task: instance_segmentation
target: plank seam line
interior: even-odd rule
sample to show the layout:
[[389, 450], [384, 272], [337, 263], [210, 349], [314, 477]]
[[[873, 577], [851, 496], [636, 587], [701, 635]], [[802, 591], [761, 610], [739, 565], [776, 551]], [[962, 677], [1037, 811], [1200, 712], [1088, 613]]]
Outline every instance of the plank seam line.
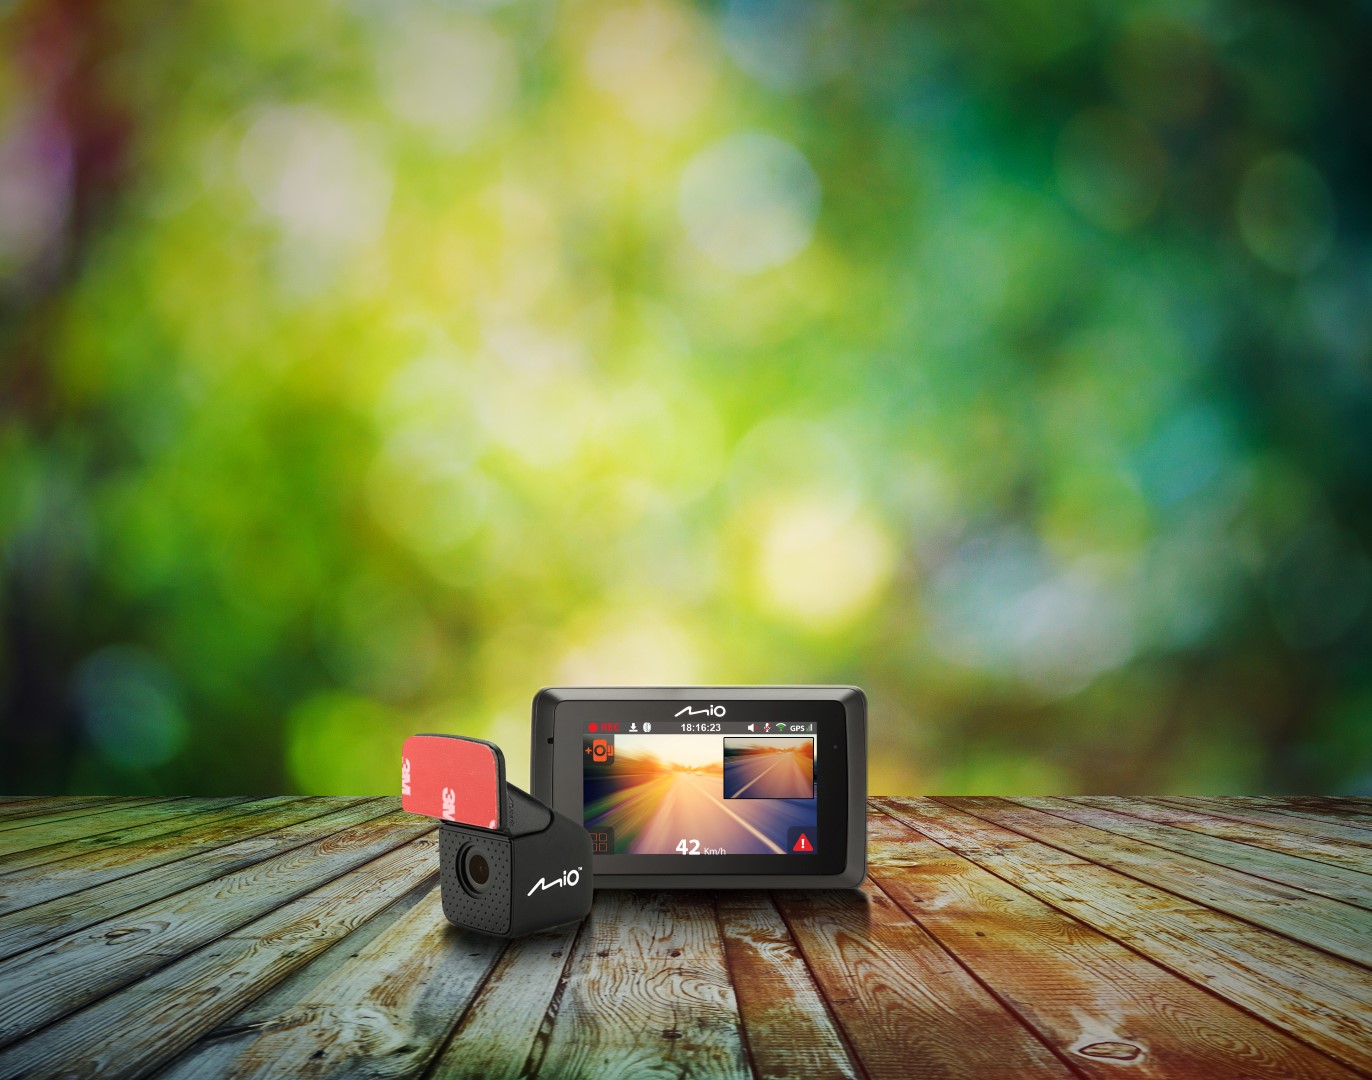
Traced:
[[39, 808], [21, 813], [12, 814], [0, 821], [0, 831], [7, 832], [41, 823], [25, 822], [24, 818], [37, 817], [55, 818], [60, 821], [81, 819], [124, 810], [131, 810], [154, 805], [183, 801], [195, 797], [186, 795], [145, 794], [136, 796], [90, 797], [73, 805], [45, 809]]
[[[199, 953], [245, 927], [268, 917], [287, 904], [308, 896], [344, 876], [362, 869], [383, 858], [409, 843], [426, 836], [437, 827], [436, 822], [433, 828], [407, 838], [382, 852], [340, 874], [320, 882], [311, 889], [291, 899], [282, 901], [245, 922], [229, 928], [224, 932], [202, 942], [188, 951], [167, 958], [137, 975], [102, 992], [65, 1013], [7, 1040], [0, 1038], [0, 1050], [23, 1043], [52, 1027], [95, 1007], [107, 999], [185, 959]], [[366, 824], [377, 819], [369, 818], [352, 826]], [[27, 949], [12, 955], [20, 956], [31, 950]], [[392, 906], [388, 904], [379, 909], [383, 911]], [[304, 844], [300, 844], [287, 850], [294, 850]], [[46, 942], [36, 948], [54, 943]], [[311, 844], [316, 841], [304, 841]], [[13, 958], [7, 956], [6, 961]]]
[[[1341, 817], [1336, 818], [1328, 814], [1321, 814], [1313, 810], [1309, 811], [1299, 810], [1283, 806], [1266, 805], [1251, 807], [1254, 811], [1274, 813], [1294, 817], [1300, 820], [1311, 820], [1326, 823], [1333, 823], [1363, 830], [1372, 830], [1372, 820], [1355, 819], [1351, 820]], [[1358, 800], [1357, 796], [1322, 796], [1319, 798], [1332, 798], [1338, 800]], [[1246, 807], [1241, 803], [1236, 809], [1242, 810]], [[1282, 798], [1279, 797], [1264, 796], [1263, 798]], [[1159, 796], [1159, 798], [1166, 798], [1169, 796]]]
[[212, 1028], [198, 1035], [195, 1040], [181, 1052], [157, 1066], [152, 1076], [164, 1075], [204, 1045], [251, 1031], [271, 1031], [271, 1025], [261, 1022], [253, 1024], [235, 1024], [235, 1020], [262, 998], [307, 969], [310, 965], [323, 959], [333, 950], [348, 946], [351, 935], [409, 898], [419, 894], [419, 899], [437, 886], [436, 875], [431, 875], [397, 896], [370, 916], [364, 922], [330, 945], [322, 952], [306, 963], [291, 969], [281, 978], [244, 1002], [236, 1012]]
[[[1034, 837], [1011, 826], [1003, 824], [977, 814], [971, 815], [999, 827], [1007, 829], [1031, 841], [1041, 843], [1074, 857], [1120, 874], [1146, 886], [1159, 889], [1170, 893], [1187, 902], [1202, 906], [1216, 913], [1236, 919], [1264, 933], [1269, 933], [1289, 941], [1298, 947], [1313, 950], [1323, 954], [1368, 970], [1372, 970], [1372, 963], [1367, 962], [1335, 952], [1332, 948], [1328, 948], [1304, 941], [1286, 932], [1258, 924], [1248, 917], [1225, 911], [1210, 904], [1186, 895], [1173, 888], [1150, 881], [1140, 877], [1124, 868], [1097, 863], [1094, 859], [1082, 855], [1060, 845]], [[1361, 913], [1363, 909], [1348, 904], [1355, 912]], [[943, 805], [942, 800], [946, 797], [933, 797]], [[1021, 810], [1035, 808], [1019, 806]], [[1345, 903], [1333, 899], [1332, 903]], [[1011, 802], [1007, 798], [1000, 801]], [[962, 809], [958, 807], [948, 807], [952, 809]], [[1012, 807], [1020, 805], [1011, 803]], [[1325, 896], [1320, 899], [1330, 899]], [[987, 797], [988, 799], [1001, 797]], [[1083, 826], [1088, 828], [1092, 826]]]
[[[76, 819], [84, 816], [155, 803], [191, 798], [196, 796], [145, 793], [136, 795], [48, 797], [37, 796], [0, 806], [0, 814], [6, 815], [1, 819], [6, 829], [27, 817], [54, 816]], [[66, 799], [65, 803], [45, 806], [36, 804], [51, 803], [53, 798]]]
[[[1031, 897], [1060, 914], [1102, 935], [1148, 962], [1230, 1007], [1240, 1011], [1284, 1037], [1297, 1041], [1311, 1050], [1362, 1076], [1372, 1077], [1371, 1073], [1313, 1044], [1299, 1034], [1279, 1025], [1240, 1002], [1232, 999], [1210, 986], [1195, 980], [1185, 972], [1123, 940], [1048, 899], [1029, 893]], [[965, 855], [921, 831], [916, 824], [899, 817], [899, 807], [887, 811], [898, 820], [919, 832], [932, 842], [980, 867], [1011, 886], [1026, 892], [1015, 880], [971, 855]], [[1006, 828], [963, 809], [944, 805], [944, 809], [969, 816], [998, 828]], [[1118, 873], [1112, 868], [1090, 863], [1093, 867], [1110, 873]], [[941, 803], [940, 797], [928, 796], [933, 801]], [[1219, 912], [1222, 917], [1233, 918], [1226, 913]], [[1028, 837], [1034, 843], [1042, 843]]]
[[[521, 1068], [521, 1076], [536, 1076], [546, 1060], [548, 1047], [560, 1016], [563, 999], [567, 988], [574, 977], [572, 963], [578, 952], [585, 928], [589, 919], [588, 915], [578, 926], [567, 951], [567, 955], [562, 969], [539, 1024], [530, 1043], [529, 1051]], [[545, 1023], [548, 1023], [548, 1035], [546, 1041], [542, 1037]], [[488, 976], [493, 973], [497, 965], [493, 964]]]
[[832, 1020], [834, 1029], [851, 1061], [855, 1062], [861, 1076], [870, 1078], [871, 1074], [868, 1070], [830, 998], [829, 994], [822, 980], [817, 977], [814, 966], [796, 934], [792, 919], [788, 917], [781, 904], [776, 902], [775, 891], [768, 891], [769, 901], [780, 917], [819, 995], [827, 1014]]
[[[203, 852], [189, 852], [166, 863], [119, 875], [86, 887], [59, 894], [0, 914], [0, 926], [11, 916], [45, 904], [74, 897], [79, 897], [82, 893], [101, 888], [116, 882], [126, 881], [140, 874], [163, 869], [206, 853], [215, 848], [208, 848]], [[283, 829], [306, 824], [331, 814], [340, 813], [366, 805], [366, 800], [346, 806], [329, 809], [283, 826], [276, 826]], [[305, 840], [291, 846], [270, 852], [244, 865], [240, 870], [244, 870], [270, 858], [295, 850], [299, 847], [323, 838], [318, 837], [313, 840]], [[209, 882], [199, 882], [150, 899], [144, 899], [136, 905], [139, 907], [162, 900], [169, 899], [192, 888], [200, 887]], [[259, 837], [271, 831], [274, 827], [269, 827], [261, 831], [238, 838], [226, 844], [218, 844], [214, 847], [225, 847]], [[0, 958], [4, 961], [51, 942], [41, 942], [35, 945], [4, 956]], [[349, 826], [350, 828], [373, 821], [391, 811], [387, 810]], [[126, 909], [107, 917], [112, 918], [135, 909]], [[65, 934], [50, 941], [56, 941], [71, 935]], [[80, 929], [71, 931], [71, 934], [79, 933]], [[384, 797], [374, 797], [379, 800]], [[218, 879], [213, 877], [210, 881]]]
[[[190, 797], [168, 797], [159, 799], [147, 798], [124, 803], [116, 803], [112, 800], [102, 805], [94, 802], [79, 806], [64, 808], [48, 812], [37, 810], [28, 813], [0, 816], [0, 855], [10, 853], [5, 849], [8, 843], [24, 840], [28, 828], [67, 824], [121, 811], [131, 812], [146, 808], [152, 808], [181, 801]], [[51, 818], [55, 815], [55, 820], [30, 821], [29, 818]]]
[[[864, 1080], [870, 1080], [870, 1075], [836, 1014], [821, 981], [817, 977], [809, 958], [805, 953], [788, 918], [775, 901], [773, 890], [765, 892], [769, 906], [784, 927], [796, 954], [800, 960], [819, 999], [832, 1028], [856, 1076]], [[719, 920], [718, 890], [711, 893], [724, 964], [738, 1006], [734, 971], [730, 964], [722, 926]], [[749, 1065], [755, 1077], [759, 1076], [741, 1007], [738, 1007], [739, 1027]]]
[[[68, 854], [18, 867], [6, 868], [2, 860], [12, 854], [25, 854], [70, 844], [82, 844], [113, 833], [136, 830], [158, 822], [149, 822], [142, 825], [127, 826], [108, 830], [102, 833], [92, 833], [51, 844], [0, 855], [0, 877], [22, 872], [38, 866], [48, 867], [84, 855], [86, 851], [74, 851]], [[209, 807], [202, 810], [189, 811], [188, 814], [215, 814], [205, 825], [215, 824], [219, 820], [225, 820], [259, 811], [253, 809], [254, 804], [264, 800], [249, 798], [218, 807]], [[184, 830], [184, 826], [169, 824], [168, 829], [126, 844], [113, 843], [113, 847], [131, 846]], [[282, 809], [306, 798], [300, 797], [279, 805]]]
[[[126, 845], [115, 843], [115, 847], [130, 846], [157, 839], [171, 834], [214, 824], [254, 813], [267, 813], [286, 809], [298, 803], [310, 801], [310, 796], [291, 797], [275, 806], [264, 807], [260, 805], [271, 797], [249, 797], [243, 801], [187, 812], [195, 815], [208, 814], [217, 816], [196, 826], [172, 825], [163, 832], [155, 833]], [[49, 845], [26, 849], [16, 854], [41, 851], [46, 847], [54, 847], [85, 843], [112, 833], [132, 831], [159, 823], [154, 821], [138, 825], [127, 826], [83, 835]], [[3, 858], [10, 853], [0, 856], [0, 877], [30, 869], [36, 866], [50, 866], [84, 855], [87, 851], [76, 851], [41, 863], [9, 869], [4, 868]], [[349, 797], [350, 801], [336, 809], [363, 805], [370, 797]], [[313, 820], [313, 817], [300, 820]]]
[[733, 971], [729, 961], [729, 954], [720, 918], [717, 890], [712, 890], [710, 894], [711, 906], [714, 918], [716, 935], [722, 962], [735, 1003], [735, 1011], [737, 1018], [737, 1027], [744, 1058], [750, 1074], [755, 1078], [759, 1078], [759, 1072], [754, 1056], [750, 1038], [744, 1021], [742, 1008], [739, 1000]]
[[[33, 828], [70, 821], [76, 821], [124, 810], [135, 810], [185, 800], [187, 796], [165, 796], [161, 797], [151, 797], [128, 804], [109, 806], [94, 803], [67, 811], [57, 811], [53, 813], [60, 815], [57, 821], [24, 822], [22, 817], [0, 822], [0, 843], [10, 834], [21, 834], [24, 829]], [[42, 812], [31, 816], [43, 816]]]
[[[1058, 1049], [1046, 1034], [1040, 1031], [1005, 997], [980, 976], [952, 950], [912, 911], [908, 909], [883, 887], [875, 874], [870, 874], [871, 880], [894, 906], [920, 927], [924, 934], [994, 1000], [1056, 1058], [1060, 1060], [1072, 1075], [1088, 1080], [1090, 1075]], [[907, 828], [913, 828], [886, 811], [885, 806], [877, 805], [876, 810]], [[953, 851], [954, 856], [969, 862], [966, 858]]]
[[[1372, 818], [1362, 817], [1349, 821], [1343, 817], [1319, 812], [1318, 808], [1312, 807], [1308, 810], [1301, 810], [1283, 806], [1268, 805], [1251, 807], [1254, 809], [1294, 816], [1301, 819], [1348, 824], [1358, 828], [1372, 829]], [[1370, 803], [1366, 797], [1352, 796], [1261, 796], [1265, 801], [1288, 798], [1314, 798], [1340, 803], [1353, 803], [1358, 805], [1342, 808], [1356, 814], [1365, 815], [1372, 813], [1372, 805], [1360, 805]], [[1169, 796], [1156, 796], [1162, 799]]]
[[[1137, 843], [1157, 848], [1168, 853], [1212, 865], [1286, 889], [1292, 889], [1320, 899], [1344, 904], [1359, 910], [1372, 911], [1372, 898], [1364, 904], [1319, 892], [1311, 888], [1268, 877], [1254, 870], [1240, 869], [1207, 856], [1174, 849], [1159, 841], [1144, 839], [1119, 830], [1110, 828], [1108, 824], [1083, 823], [1051, 808], [1030, 805], [1012, 797], [1005, 797], [1006, 801], [1011, 802], [1018, 806], [1046, 814], [1077, 826], [1090, 828]], [[1250, 845], [1244, 845], [1269, 854], [1285, 855], [1283, 852], [1276, 852]], [[1151, 824], [1159, 824], [1145, 818], [1136, 819]], [[1372, 897], [1372, 881], [1368, 881], [1369, 896]], [[1210, 839], [1223, 840], [1228, 838], [1211, 836]], [[1321, 864], [1336, 869], [1341, 869], [1331, 864]], [[1196, 830], [1195, 835], [1209, 835]], [[1090, 809], [1105, 809], [1088, 805]], [[1295, 859], [1300, 856], [1288, 856]]]
[[26, 796], [15, 798], [7, 802], [0, 802], [0, 820], [8, 822], [26, 817], [39, 815], [45, 812], [41, 806], [35, 804], [50, 803], [56, 798], [60, 805], [50, 806], [47, 812], [56, 813], [79, 809], [105, 801], [109, 803], [121, 802], [126, 805], [137, 805], [138, 800], [123, 796]]
[[[1244, 845], [1263, 852], [1274, 852], [1314, 863], [1321, 866], [1372, 876], [1372, 859], [1369, 860], [1370, 870], [1361, 871], [1335, 863], [1314, 855], [1306, 855], [1264, 847], [1252, 840], [1240, 840], [1230, 837], [1220, 837], [1205, 831], [1201, 825], [1167, 822], [1168, 826], [1193, 833]], [[1184, 812], [1217, 819], [1215, 824], [1235, 823], [1270, 831], [1295, 843], [1308, 838], [1304, 834], [1284, 832], [1276, 827], [1245, 819], [1225, 817], [1187, 806]], [[1182, 807], [1163, 801], [1163, 797], [1134, 797], [1139, 801], [1149, 804], [1159, 810], [1177, 813], [1183, 811]], [[1154, 824], [1163, 824], [1126, 809], [1107, 807], [1117, 813]], [[1082, 803], [1085, 807], [1098, 808], [1092, 803]], [[1337, 839], [1331, 838], [1330, 843], [1339, 843]]]
[[[1284, 832], [1279, 826], [1243, 817], [1236, 813], [1229, 813], [1203, 805], [1199, 807], [1174, 800], [1184, 797], [1164, 796], [1150, 797], [1170, 808], [1183, 808], [1195, 813], [1267, 829], [1299, 840], [1303, 834]], [[1360, 825], [1326, 819], [1318, 819], [1322, 823], [1328, 825], [1338, 825], [1370, 833], [1366, 839], [1359, 838], [1356, 842], [1360, 844], [1372, 843], [1372, 824]], [[1298, 814], [1287, 814], [1297, 822], [1310, 820], [1313, 825], [1317, 819], [1310, 819]], [[1338, 837], [1326, 837], [1330, 842], [1339, 843]], [[1255, 812], [1275, 812], [1259, 810]]]
[[[25, 819], [55, 815], [68, 815], [70, 819], [78, 819], [86, 815], [76, 812], [84, 810], [96, 812], [101, 805], [109, 809], [117, 809], [121, 807], [135, 807], [150, 801], [150, 797], [141, 798], [111, 797], [103, 798], [89, 797], [55, 805], [0, 805], [0, 825], [5, 833], [12, 831], [14, 826], [34, 823]], [[45, 799], [32, 799], [30, 803], [42, 803], [50, 801]]]
[[[471, 1011], [482, 995], [494, 974], [509, 952], [512, 942], [508, 940], [502, 949], [491, 957], [486, 970], [473, 988], [465, 1004], [453, 1023], [438, 1041], [434, 1052], [423, 1068], [416, 1076], [415, 1080], [428, 1080], [438, 1067]], [[583, 918], [566, 950], [566, 954], [555, 988], [534, 1035], [529, 1052], [521, 1068], [520, 1076], [534, 1075], [529, 1072], [539, 1032], [550, 1015], [555, 1015], [566, 985], [570, 978], [569, 968], [578, 948], [587, 919]]]

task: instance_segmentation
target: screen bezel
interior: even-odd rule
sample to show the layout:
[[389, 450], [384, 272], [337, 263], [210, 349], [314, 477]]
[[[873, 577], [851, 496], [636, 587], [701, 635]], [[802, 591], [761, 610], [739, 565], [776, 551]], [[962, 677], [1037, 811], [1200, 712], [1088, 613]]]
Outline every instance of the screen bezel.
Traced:
[[589, 708], [623, 714], [622, 719], [659, 719], [651, 704], [727, 705], [730, 720], [795, 720], [798, 711], [815, 720], [819, 847], [815, 855], [595, 855], [593, 861], [598, 887], [722, 888], [846, 887], [859, 884], [865, 875], [866, 756], [865, 697], [858, 688], [846, 686], [721, 686], [713, 687], [612, 687], [544, 688], [533, 701], [533, 786], [535, 796], [578, 822], [583, 821], [582, 742]]

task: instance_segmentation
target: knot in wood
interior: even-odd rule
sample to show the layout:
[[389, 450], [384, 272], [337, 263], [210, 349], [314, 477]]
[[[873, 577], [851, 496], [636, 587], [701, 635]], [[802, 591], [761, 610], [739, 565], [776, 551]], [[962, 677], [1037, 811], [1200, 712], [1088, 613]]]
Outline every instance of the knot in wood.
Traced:
[[1104, 1041], [1081, 1047], [1078, 1052], [1084, 1055], [1092, 1057], [1126, 1061], [1135, 1059], [1142, 1053], [1142, 1049], [1136, 1045], [1124, 1042], [1110, 1041]]

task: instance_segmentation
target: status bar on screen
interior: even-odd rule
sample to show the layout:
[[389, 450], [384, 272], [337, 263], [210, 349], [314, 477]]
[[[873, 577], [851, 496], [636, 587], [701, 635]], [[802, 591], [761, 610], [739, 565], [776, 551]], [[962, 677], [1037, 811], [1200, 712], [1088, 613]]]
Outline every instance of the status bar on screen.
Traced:
[[601, 724], [587, 725], [587, 734], [610, 734], [618, 736], [641, 734], [706, 734], [736, 736], [786, 736], [815, 734], [815, 723], [788, 723], [703, 720], [699, 721], [678, 720], [656, 721], [644, 722], [626, 722], [613, 725]]

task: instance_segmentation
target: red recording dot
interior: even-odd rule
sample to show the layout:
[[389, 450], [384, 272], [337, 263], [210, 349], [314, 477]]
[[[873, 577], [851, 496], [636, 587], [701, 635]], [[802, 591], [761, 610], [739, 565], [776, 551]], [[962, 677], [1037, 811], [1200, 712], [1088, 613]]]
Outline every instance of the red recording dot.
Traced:
[[598, 725], [595, 723], [589, 723], [588, 726], [588, 732], [596, 732], [598, 729]]

